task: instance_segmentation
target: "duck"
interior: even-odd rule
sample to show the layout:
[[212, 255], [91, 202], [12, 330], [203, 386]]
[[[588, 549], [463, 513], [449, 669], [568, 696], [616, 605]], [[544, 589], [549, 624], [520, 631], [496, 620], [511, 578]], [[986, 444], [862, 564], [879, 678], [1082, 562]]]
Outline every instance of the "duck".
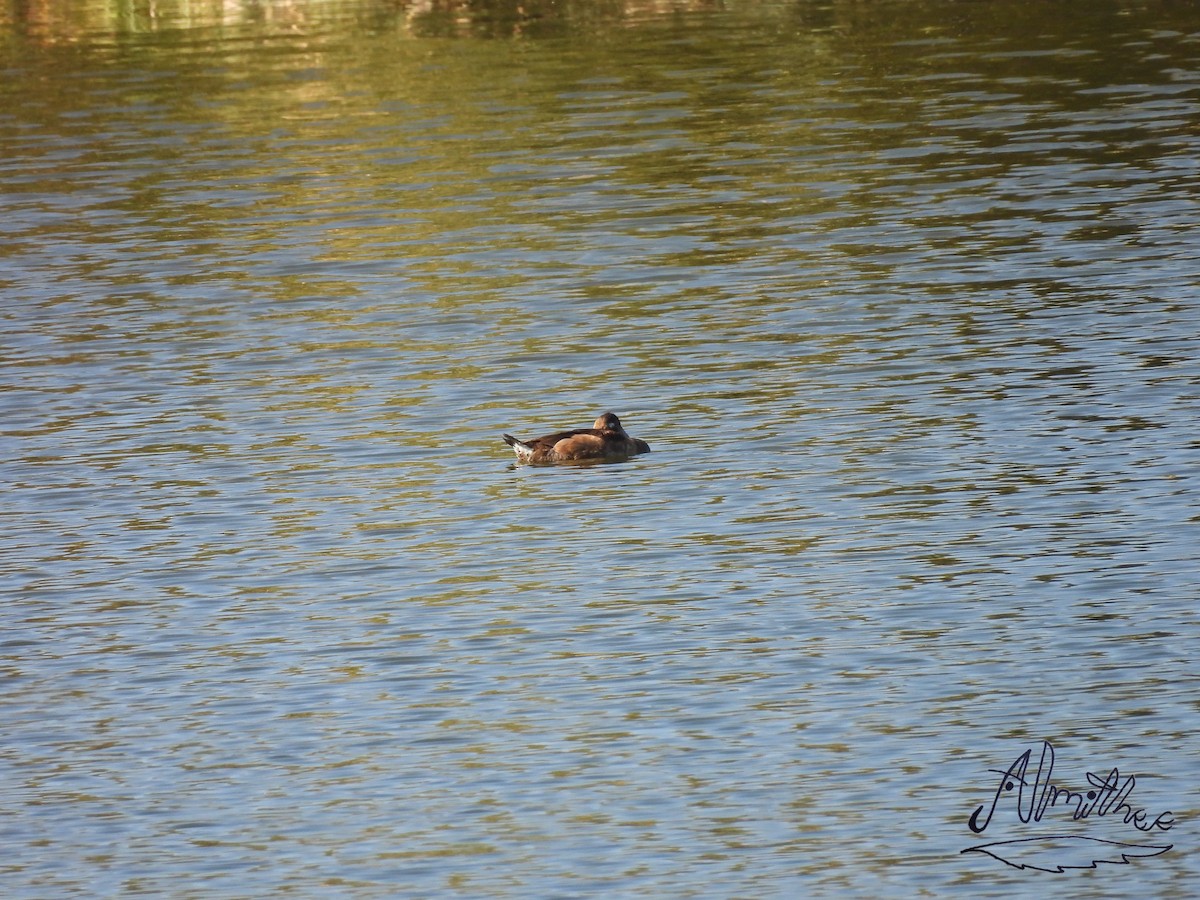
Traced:
[[646, 441], [629, 436], [615, 413], [605, 412], [596, 419], [592, 428], [562, 431], [525, 441], [503, 433], [503, 441], [513, 448], [519, 462], [534, 464], [547, 464], [592, 461], [620, 461], [651, 451]]

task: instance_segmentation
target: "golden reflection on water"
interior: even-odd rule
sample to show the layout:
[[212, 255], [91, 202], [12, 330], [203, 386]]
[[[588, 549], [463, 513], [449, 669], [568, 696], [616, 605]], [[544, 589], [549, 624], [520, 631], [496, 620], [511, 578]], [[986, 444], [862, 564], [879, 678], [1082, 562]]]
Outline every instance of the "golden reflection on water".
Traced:
[[9, 0], [0, 8], [0, 26], [12, 26], [34, 40], [47, 43], [96, 42], [104, 35], [121, 36], [159, 33], [184, 28], [252, 28], [259, 34], [287, 34], [322, 29], [345, 21], [361, 21], [376, 29], [390, 29], [413, 35], [436, 35], [442, 37], [522, 37], [570, 27], [577, 28], [598, 24], [612, 25], [713, 9], [712, 0], [269, 0], [255, 3], [248, 0], [158, 0], [149, 3], [136, 0], [36, 0], [26, 3]]

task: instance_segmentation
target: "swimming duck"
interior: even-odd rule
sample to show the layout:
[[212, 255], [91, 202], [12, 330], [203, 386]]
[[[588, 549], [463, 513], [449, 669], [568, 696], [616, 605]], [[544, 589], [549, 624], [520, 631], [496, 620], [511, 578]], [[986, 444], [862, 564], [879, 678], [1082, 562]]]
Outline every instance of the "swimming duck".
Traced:
[[513, 448], [519, 462], [541, 464], [595, 460], [616, 461], [651, 451], [646, 441], [629, 437], [615, 413], [607, 412], [596, 419], [592, 428], [563, 431], [527, 441], [517, 439], [508, 434], [503, 435], [504, 441]]

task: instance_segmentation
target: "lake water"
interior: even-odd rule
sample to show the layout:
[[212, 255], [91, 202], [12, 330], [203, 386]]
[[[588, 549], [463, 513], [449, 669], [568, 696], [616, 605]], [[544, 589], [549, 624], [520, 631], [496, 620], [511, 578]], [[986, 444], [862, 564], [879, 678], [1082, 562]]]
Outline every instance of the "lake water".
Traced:
[[[5, 897], [397, 897], [1194, 896], [1200, 891], [1197, 682], [1200, 509], [1200, 21], [1193, 4], [1148, 2], [478, 3], [311, 2], [118, 4], [51, 2], [0, 5], [0, 889]], [[1136, 775], [1127, 803], [1176, 824], [1141, 832], [1116, 809], [1075, 822], [1062, 802], [1026, 824], [1008, 794], [983, 834], [967, 827], [1015, 759], [1053, 743], [1056, 786], [1087, 791], [1086, 773]], [[653, 452], [623, 464], [520, 468], [500, 438], [584, 426], [610, 408]], [[1051, 835], [1173, 849], [1094, 870], [1019, 870], [967, 847]]]

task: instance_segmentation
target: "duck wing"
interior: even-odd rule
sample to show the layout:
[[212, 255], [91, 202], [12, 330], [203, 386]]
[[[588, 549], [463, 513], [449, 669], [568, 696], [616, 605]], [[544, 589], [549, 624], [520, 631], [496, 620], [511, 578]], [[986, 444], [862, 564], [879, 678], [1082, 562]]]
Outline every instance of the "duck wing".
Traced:
[[529, 446], [536, 449], [551, 449], [561, 441], [585, 435], [592, 436], [598, 438], [603, 434], [599, 429], [576, 429], [562, 431], [547, 435], [525, 442]]

